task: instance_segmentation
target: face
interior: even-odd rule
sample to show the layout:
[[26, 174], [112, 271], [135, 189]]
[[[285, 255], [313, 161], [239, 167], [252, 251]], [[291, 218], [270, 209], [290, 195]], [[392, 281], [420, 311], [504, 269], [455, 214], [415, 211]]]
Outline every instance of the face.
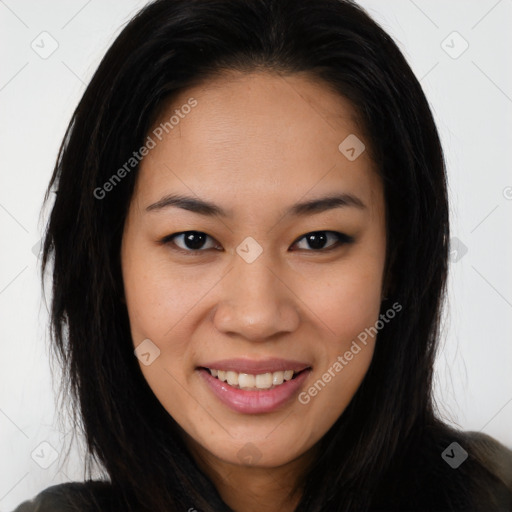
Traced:
[[386, 248], [384, 195], [382, 185], [370, 156], [350, 103], [323, 84], [305, 75], [279, 76], [261, 72], [250, 74], [228, 74], [182, 92], [166, 107], [150, 133], [149, 151], [142, 161], [122, 238], [122, 269], [132, 337], [143, 375], [159, 401], [185, 432], [187, 444], [227, 464], [277, 467], [308, 453], [344, 411], [360, 385], [371, 362], [376, 338], [363, 333], [379, 319]]

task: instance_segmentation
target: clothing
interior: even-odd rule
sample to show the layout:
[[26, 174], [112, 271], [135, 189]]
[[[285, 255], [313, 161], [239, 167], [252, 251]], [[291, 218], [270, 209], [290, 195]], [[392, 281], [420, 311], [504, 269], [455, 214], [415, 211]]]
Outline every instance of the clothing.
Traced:
[[[484, 462], [485, 468], [495, 477], [492, 488], [485, 489], [485, 495], [492, 496], [487, 503], [480, 503], [478, 510], [483, 512], [512, 511], [512, 451], [490, 436], [477, 432], [462, 432], [465, 447], [468, 453], [468, 457], [477, 457]], [[84, 509], [76, 506], [84, 496], [92, 496], [94, 503], [87, 510], [98, 512], [113, 512], [118, 510], [110, 495], [110, 483], [101, 481], [90, 481], [86, 482], [72, 482], [51, 486], [41, 492], [31, 500], [22, 503], [12, 512], [86, 512]], [[458, 448], [454, 451], [449, 449], [448, 456], [443, 457], [447, 460], [454, 457]], [[427, 489], [427, 493], [435, 493], [437, 489]], [[434, 512], [440, 509], [428, 509]], [[460, 510], [455, 507], [451, 510]], [[451, 470], [456, 471], [457, 467]], [[447, 509], [443, 508], [443, 512]]]
[[81, 499], [91, 496], [91, 498], [86, 498], [86, 502], [94, 501], [96, 502], [94, 506], [89, 507], [90, 512], [110, 512], [116, 510], [110, 500], [110, 486], [109, 482], [97, 481], [90, 481], [84, 482], [69, 482], [51, 486], [43, 490], [32, 499], [25, 501], [18, 506], [13, 512], [87, 512], [75, 504]]

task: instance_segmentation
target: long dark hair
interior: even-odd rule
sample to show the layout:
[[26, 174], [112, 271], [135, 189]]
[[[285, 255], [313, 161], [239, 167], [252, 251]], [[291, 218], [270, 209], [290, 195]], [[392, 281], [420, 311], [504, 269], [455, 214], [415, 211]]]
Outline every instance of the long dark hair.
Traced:
[[[158, 0], [143, 8], [126, 26], [105, 55], [73, 115], [62, 144], [45, 200], [56, 194], [44, 241], [42, 272], [53, 263], [51, 331], [55, 356], [65, 369], [64, 387], [69, 386], [75, 406], [75, 423], [83, 428], [90, 458], [102, 464], [109, 476], [111, 492], [123, 510], [184, 510], [221, 511], [229, 509], [182, 443], [180, 429], [149, 389], [134, 355], [120, 269], [120, 246], [124, 222], [137, 174], [136, 165], [103, 199], [96, 193], [145, 141], [155, 115], [173, 95], [224, 70], [251, 71], [262, 70], [287, 75], [306, 71], [352, 102], [361, 119], [385, 189], [387, 224], [386, 296], [382, 311], [397, 301], [404, 309], [380, 331], [372, 363], [353, 400], [321, 441], [318, 458], [300, 485], [304, 492], [297, 511], [346, 511], [413, 504], [420, 495], [414, 460], [439, 476], [450, 470], [439, 454], [457, 435], [437, 419], [432, 396], [432, 375], [447, 275], [449, 228], [447, 190], [443, 153], [430, 109], [419, 83], [393, 40], [356, 4], [348, 0]], [[457, 485], [465, 489], [470, 463], [451, 475], [450, 489]], [[438, 487], [429, 502], [453, 506], [447, 492]], [[425, 483], [427, 471], [418, 480]]]

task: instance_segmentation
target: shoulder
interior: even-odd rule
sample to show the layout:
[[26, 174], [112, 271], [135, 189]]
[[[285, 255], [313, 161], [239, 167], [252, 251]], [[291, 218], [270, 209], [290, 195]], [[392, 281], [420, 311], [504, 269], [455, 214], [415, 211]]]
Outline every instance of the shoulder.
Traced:
[[512, 450], [507, 447], [489, 435], [480, 432], [468, 431], [463, 433], [466, 443], [472, 454], [483, 466], [512, 492]]
[[24, 501], [12, 512], [85, 512], [88, 508], [91, 510], [109, 510], [111, 505], [110, 500], [110, 491], [111, 487], [109, 482], [101, 481], [94, 481], [90, 480], [85, 482], [69, 482], [52, 486], [45, 489], [31, 499]]
[[491, 436], [478, 432], [457, 430], [445, 424], [438, 423], [417, 430], [415, 437], [402, 444], [401, 452], [381, 481], [374, 501], [376, 510], [397, 510], [499, 512], [512, 511], [512, 451]]
[[[445, 469], [437, 474], [442, 478], [437, 481], [438, 486], [446, 486], [451, 496], [466, 494], [473, 510], [490, 512], [495, 511], [512, 511], [512, 450], [494, 438], [481, 432], [471, 431], [457, 431], [448, 429], [448, 438], [442, 435], [443, 445], [439, 464]], [[449, 479], [454, 486], [445, 484]]]

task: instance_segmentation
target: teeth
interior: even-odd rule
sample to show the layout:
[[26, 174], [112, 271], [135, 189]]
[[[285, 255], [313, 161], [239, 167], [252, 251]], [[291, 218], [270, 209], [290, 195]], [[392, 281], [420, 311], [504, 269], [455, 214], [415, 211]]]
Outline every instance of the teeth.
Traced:
[[239, 384], [239, 374], [235, 372], [231, 371], [227, 371], [226, 376], [227, 383], [232, 386], [235, 386]]
[[280, 371], [255, 375], [214, 369], [208, 369], [213, 377], [217, 377], [221, 381], [226, 382], [231, 386], [241, 389], [249, 390], [258, 389], [268, 389], [283, 384], [283, 382], [291, 380], [294, 374], [293, 370]]
[[284, 380], [286, 380], [287, 381], [292, 379], [294, 371], [288, 370], [284, 372]]
[[262, 374], [256, 375], [255, 382], [256, 380], [256, 387], [260, 389], [268, 389], [272, 387], [273, 376], [272, 373], [264, 373], [266, 374]]
[[256, 380], [254, 375], [248, 374], [243, 374], [243, 373], [238, 375], [238, 384], [240, 388], [241, 389], [254, 388], [256, 383]]
[[284, 379], [284, 372], [282, 371], [277, 371], [279, 372], [274, 372], [273, 375], [272, 381], [273, 385], [279, 385], [283, 383]]

